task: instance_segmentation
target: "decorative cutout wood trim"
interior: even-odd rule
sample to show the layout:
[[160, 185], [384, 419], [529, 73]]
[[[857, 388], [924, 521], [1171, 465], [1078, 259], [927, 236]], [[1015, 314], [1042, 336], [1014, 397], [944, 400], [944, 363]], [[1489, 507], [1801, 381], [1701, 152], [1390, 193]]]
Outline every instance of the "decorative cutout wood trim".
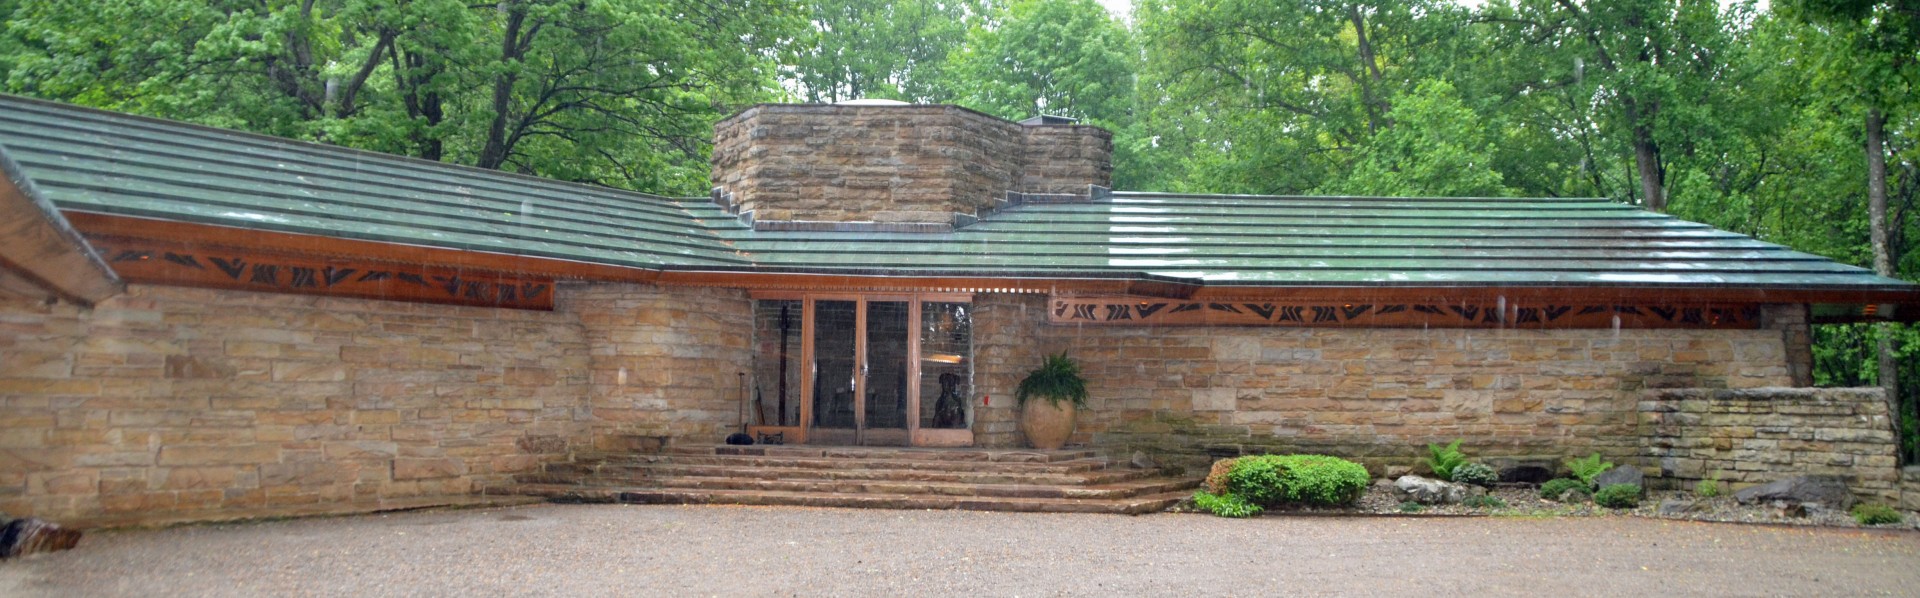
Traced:
[[1761, 327], [1761, 310], [1758, 305], [1577, 303], [1524, 305], [1514, 303], [1486, 305], [1467, 303], [1285, 303], [1246, 301], [1182, 301], [1153, 298], [1113, 296], [1105, 297], [1051, 297], [1047, 320], [1053, 324], [1128, 326], [1162, 325], [1185, 326], [1236, 326], [1420, 328], [1510, 328], [1533, 329], [1576, 328], [1697, 328], [1752, 329]]
[[132, 282], [227, 289], [551, 311], [553, 307], [553, 280], [546, 278], [502, 276], [453, 268], [410, 265], [369, 260], [331, 259], [110, 237], [94, 237], [90, 242], [122, 278]]

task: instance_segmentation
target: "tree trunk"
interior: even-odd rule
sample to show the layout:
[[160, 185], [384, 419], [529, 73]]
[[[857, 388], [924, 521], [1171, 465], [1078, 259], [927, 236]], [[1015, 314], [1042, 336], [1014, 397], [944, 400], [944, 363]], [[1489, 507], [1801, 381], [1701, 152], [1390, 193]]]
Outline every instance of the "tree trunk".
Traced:
[[1637, 172], [1646, 209], [1657, 212], [1665, 212], [1667, 208], [1667, 199], [1665, 194], [1658, 147], [1653, 140], [1649, 126], [1635, 124], [1632, 142]]
[[[486, 140], [476, 163], [479, 168], [499, 169], [506, 161], [510, 153], [506, 131], [510, 113], [512, 92], [517, 79], [518, 70], [510, 65], [495, 77], [490, 104], [494, 113], [488, 127]], [[526, 13], [523, 9], [503, 3], [502, 10], [508, 13], [503, 39], [501, 58], [503, 64], [514, 65], [520, 61], [522, 43], [520, 39]]]
[[[1882, 277], [1894, 277], [1892, 258], [1888, 241], [1888, 199], [1886, 159], [1884, 149], [1884, 117], [1878, 108], [1870, 108], [1865, 119], [1865, 148], [1868, 167], [1868, 186], [1870, 234], [1874, 271]], [[1890, 415], [1897, 435], [1902, 413], [1896, 363], [1892, 341], [1893, 330], [1891, 324], [1881, 323], [1876, 325], [1879, 384], [1885, 390]], [[1892, 306], [1882, 305], [1883, 312]]]

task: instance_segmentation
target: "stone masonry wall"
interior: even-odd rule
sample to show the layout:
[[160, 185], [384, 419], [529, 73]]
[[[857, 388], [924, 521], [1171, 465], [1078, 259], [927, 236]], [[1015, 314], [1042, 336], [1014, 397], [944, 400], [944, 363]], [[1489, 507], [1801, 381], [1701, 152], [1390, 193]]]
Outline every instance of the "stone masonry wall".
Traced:
[[1835, 475], [1847, 478], [1856, 494], [1892, 504], [1900, 500], [1896, 447], [1881, 388], [1759, 388], [1755, 389], [1660, 389], [1647, 391], [1638, 407], [1644, 454], [1650, 473], [1667, 479], [1669, 484], [1688, 488], [1693, 481], [1716, 477], [1738, 488], [1806, 474]]
[[[980, 393], [995, 396], [994, 406], [980, 411], [982, 421], [1013, 420], [1011, 389], [1045, 352], [1066, 350], [1082, 363], [1093, 396], [1072, 441], [1124, 451], [1137, 449], [1198, 460], [1208, 454], [1271, 451], [1314, 451], [1359, 458], [1373, 464], [1410, 463], [1428, 443], [1461, 438], [1475, 456], [1558, 460], [1570, 454], [1599, 451], [1623, 463], [1640, 457], [1637, 405], [1646, 388], [1752, 388], [1790, 384], [1784, 337], [1779, 330], [1571, 330], [1290, 328], [1268, 327], [1082, 327], [1035, 324], [1026, 350], [986, 353], [988, 341], [980, 340], [981, 364], [976, 372]], [[975, 330], [1018, 330], [1014, 317], [1045, 318], [1043, 296], [1003, 297], [981, 295]], [[1018, 434], [980, 434], [983, 442], [1019, 444]]]
[[752, 304], [743, 290], [675, 288], [628, 284], [562, 284], [557, 310], [576, 314], [583, 328], [591, 383], [586, 402], [591, 412], [593, 448], [597, 450], [631, 450], [657, 448], [659, 444], [675, 442], [717, 442], [738, 428], [741, 408], [738, 372], [751, 372]]
[[1028, 372], [1037, 367], [1050, 347], [1041, 332], [1045, 328], [1046, 298], [1040, 295], [983, 294], [976, 296], [973, 306], [974, 398], [974, 432], [976, 445], [988, 447], [1024, 446], [1025, 442], [1018, 429], [1018, 412], [1015, 406], [1015, 388]]
[[712, 183], [742, 212], [753, 212], [755, 221], [809, 221], [953, 224], [955, 213], [971, 215], [1004, 199], [1008, 191], [1086, 194], [1088, 184], [1110, 184], [1111, 134], [1096, 127], [1068, 125], [1024, 126], [953, 105], [885, 106], [759, 105], [716, 124]]
[[1112, 166], [1112, 133], [1099, 127], [1080, 125], [1032, 125], [1024, 127], [1024, 155], [1021, 173], [1016, 190], [1026, 193], [1087, 194], [1088, 184], [1111, 188]]
[[306, 505], [468, 493], [566, 456], [586, 439], [587, 346], [571, 314], [135, 285], [91, 310], [22, 302], [0, 303], [0, 511], [76, 522], [251, 512], [290, 512]]

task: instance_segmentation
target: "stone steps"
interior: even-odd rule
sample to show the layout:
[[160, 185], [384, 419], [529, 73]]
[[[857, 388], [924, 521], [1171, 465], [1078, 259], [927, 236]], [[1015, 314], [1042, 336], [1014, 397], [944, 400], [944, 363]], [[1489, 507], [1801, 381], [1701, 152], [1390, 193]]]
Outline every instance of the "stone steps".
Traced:
[[671, 455], [714, 455], [815, 458], [955, 461], [1046, 463], [1090, 459], [1100, 457], [1096, 451], [1074, 449], [1045, 451], [966, 449], [783, 446], [714, 446], [692, 445], [671, 447], [662, 452]]
[[1046, 472], [991, 470], [922, 470], [873, 467], [828, 468], [822, 467], [777, 467], [746, 464], [684, 464], [673, 461], [650, 463], [557, 464], [547, 467], [546, 474], [586, 479], [642, 480], [657, 477], [718, 477], [739, 476], [770, 479], [892, 480], [992, 484], [1101, 484], [1125, 481], [1153, 475], [1152, 471], [1124, 469], [1101, 469], [1071, 472]]
[[1028, 462], [956, 461], [917, 459], [794, 457], [756, 456], [748, 455], [713, 455], [668, 454], [655, 456], [633, 456], [577, 459], [576, 464], [603, 466], [612, 464], [641, 466], [662, 463], [681, 465], [696, 465], [796, 469], [828, 469], [835, 470], [868, 469], [965, 472], [1013, 472], [1037, 474], [1061, 474], [1094, 471], [1106, 468], [1109, 464], [1105, 458], [1088, 458], [1042, 463]]
[[850, 494], [921, 494], [947, 496], [975, 496], [1041, 498], [1124, 498], [1194, 487], [1200, 480], [1165, 478], [1140, 479], [1088, 485], [948, 482], [903, 480], [783, 479], [762, 479], [734, 476], [668, 476], [634, 479], [593, 478], [585, 480], [558, 477], [540, 478], [529, 476], [524, 482], [585, 487], [650, 487], [719, 490], [748, 490]]
[[1186, 497], [1200, 479], [1162, 476], [1159, 471], [1116, 467], [1096, 452], [1084, 450], [1036, 451], [787, 446], [675, 446], [656, 454], [585, 454], [573, 462], [550, 464], [541, 472], [516, 476], [516, 483], [490, 492], [536, 496], [562, 502], [611, 502], [653, 504], [737, 504], [922, 509], [952, 509], [1136, 514], [1161, 510]]
[[517, 487], [520, 492], [559, 502], [650, 504], [717, 504], [856, 508], [966, 510], [1024, 512], [1094, 513], [1134, 515], [1162, 511], [1191, 495], [1191, 490], [1178, 490], [1127, 498], [1050, 498], [951, 496], [916, 494], [836, 494], [832, 493], [662, 488], [585, 487], [568, 485], [525, 484]]

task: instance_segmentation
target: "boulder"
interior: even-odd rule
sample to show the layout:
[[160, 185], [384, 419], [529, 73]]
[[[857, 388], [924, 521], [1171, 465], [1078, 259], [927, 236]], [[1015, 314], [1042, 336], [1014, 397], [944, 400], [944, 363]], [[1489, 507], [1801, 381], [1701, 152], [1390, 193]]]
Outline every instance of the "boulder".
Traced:
[[1595, 489], [1602, 489], [1614, 484], [1630, 484], [1645, 488], [1644, 473], [1638, 468], [1631, 465], [1622, 465], [1607, 470], [1594, 478]]
[[11, 521], [0, 527], [0, 560], [9, 559], [39, 553], [61, 551], [73, 548], [79, 541], [82, 533], [77, 530], [65, 529], [56, 524], [35, 518], [24, 518]]
[[1540, 484], [1553, 479], [1553, 472], [1551, 468], [1545, 466], [1530, 464], [1518, 464], [1502, 467], [1497, 470], [1498, 481], [1504, 483], [1515, 483]]
[[1393, 485], [1395, 494], [1400, 500], [1429, 505], [1450, 504], [1458, 503], [1467, 498], [1484, 494], [1485, 490], [1476, 486], [1454, 483], [1412, 475], [1406, 475], [1395, 480]]
[[1771, 503], [1771, 511], [1776, 517], [1783, 518], [1804, 518], [1808, 516], [1807, 503], [1797, 503], [1780, 500], [1776, 500]]
[[1788, 478], [1736, 491], [1733, 496], [1739, 504], [1748, 505], [1778, 501], [1790, 503], [1812, 503], [1824, 508], [1845, 512], [1853, 506], [1854, 498], [1842, 477], [1829, 475], [1809, 475]]
[[1384, 470], [1385, 474], [1384, 477], [1388, 479], [1396, 479], [1413, 474], [1413, 467], [1401, 465], [1387, 465]]
[[1136, 450], [1133, 453], [1129, 462], [1130, 467], [1143, 470], [1156, 469], [1157, 465], [1154, 460], [1143, 451]]
[[1658, 508], [1658, 515], [1669, 517], [1678, 517], [1693, 513], [1705, 511], [1709, 508], [1703, 502], [1699, 501], [1680, 499], [1668, 499], [1662, 501]]

